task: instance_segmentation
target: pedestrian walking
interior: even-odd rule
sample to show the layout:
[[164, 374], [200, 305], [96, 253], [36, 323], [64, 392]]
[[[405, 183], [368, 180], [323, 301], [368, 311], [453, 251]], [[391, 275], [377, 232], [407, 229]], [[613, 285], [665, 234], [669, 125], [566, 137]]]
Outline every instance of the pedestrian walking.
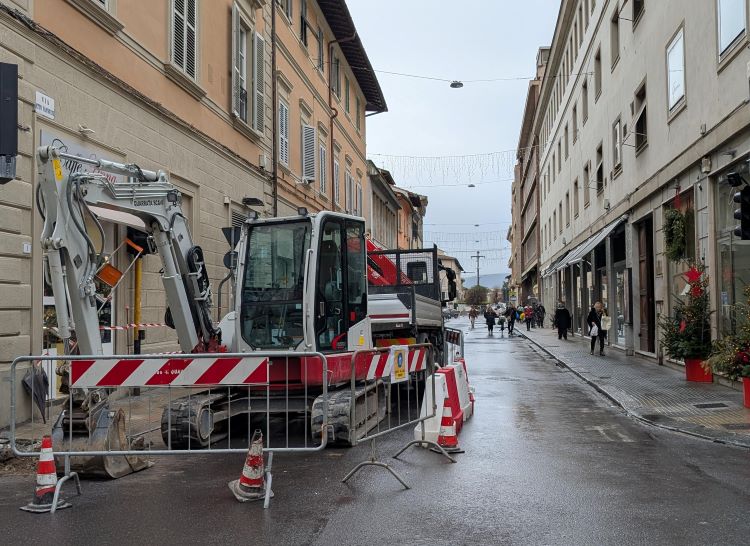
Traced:
[[472, 306], [469, 312], [470, 326], [471, 329], [474, 329], [475, 325], [475, 321], [479, 314], [477, 308], [474, 306]]
[[508, 327], [509, 335], [513, 334], [515, 322], [517, 318], [518, 312], [514, 305], [510, 304], [507, 308], [505, 314], [508, 320]]
[[558, 331], [558, 339], [563, 339], [567, 340], [567, 335], [568, 329], [571, 323], [571, 317], [570, 313], [566, 308], [562, 300], [559, 300], [557, 306], [554, 317], [555, 325]]
[[493, 331], [497, 314], [491, 306], [487, 306], [484, 315], [486, 322], [488, 330], [489, 335], [493, 335]]
[[526, 325], [527, 331], [530, 331], [534, 320], [534, 311], [531, 305], [528, 303], [524, 309], [524, 321]]
[[594, 351], [598, 338], [599, 342], [599, 355], [604, 357], [604, 342], [606, 335], [601, 320], [603, 316], [603, 306], [601, 302], [596, 302], [590, 311], [587, 317], [587, 324], [589, 328], [589, 334], [591, 337], [590, 354], [594, 355]]
[[537, 305], [536, 312], [536, 317], [538, 324], [538, 328], [543, 328], [544, 319], [546, 314], [546, 310], [543, 305], [541, 303]]

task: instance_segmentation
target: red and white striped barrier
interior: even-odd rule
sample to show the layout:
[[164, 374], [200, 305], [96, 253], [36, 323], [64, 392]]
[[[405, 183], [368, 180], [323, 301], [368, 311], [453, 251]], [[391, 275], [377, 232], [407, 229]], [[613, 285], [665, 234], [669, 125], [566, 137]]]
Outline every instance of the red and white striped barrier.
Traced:
[[71, 387], [125, 387], [158, 386], [231, 385], [267, 384], [269, 380], [269, 359], [265, 357], [234, 357], [200, 358], [189, 357], [184, 358], [150, 359], [118, 359], [104, 358], [93, 360], [71, 360]]
[[[390, 357], [391, 353], [382, 351], [368, 356], [369, 360], [368, 369], [365, 379], [370, 380], [382, 378], [390, 376], [393, 363]], [[427, 348], [409, 349], [408, 358], [408, 370], [410, 373], [426, 369], [426, 360]]]
[[426, 369], [426, 359], [427, 349], [423, 347], [413, 350], [409, 350], [409, 372], [421, 371]]
[[366, 375], [366, 379], [369, 380], [382, 378], [390, 375], [391, 371], [389, 356], [389, 352], [379, 352], [368, 356], [369, 360], [368, 370]]

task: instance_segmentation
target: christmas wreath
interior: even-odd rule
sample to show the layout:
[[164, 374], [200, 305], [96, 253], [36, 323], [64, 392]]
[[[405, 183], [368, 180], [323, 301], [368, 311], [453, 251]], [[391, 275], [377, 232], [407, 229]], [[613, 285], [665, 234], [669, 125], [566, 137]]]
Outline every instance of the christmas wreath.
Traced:
[[665, 255], [672, 261], [679, 261], [685, 256], [686, 246], [686, 216], [677, 209], [670, 208], [665, 211], [664, 223]]

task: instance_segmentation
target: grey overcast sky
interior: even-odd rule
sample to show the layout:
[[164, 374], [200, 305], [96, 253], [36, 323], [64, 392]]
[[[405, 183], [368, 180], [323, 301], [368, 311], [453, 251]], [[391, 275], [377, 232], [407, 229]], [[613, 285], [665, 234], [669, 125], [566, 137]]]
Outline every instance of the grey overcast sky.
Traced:
[[[488, 257], [480, 262], [483, 273], [506, 272], [509, 252], [505, 238], [510, 218], [510, 192], [513, 166], [529, 79], [534, 77], [537, 49], [551, 41], [560, 4], [559, 0], [348, 0], [348, 6], [384, 93], [390, 111], [367, 118], [367, 156], [381, 167], [391, 170], [398, 185], [429, 196], [425, 231], [426, 243], [433, 242], [458, 257], [465, 269], [474, 269], [469, 254], [479, 249]], [[448, 82], [386, 74], [382, 71], [465, 81], [463, 89], [451, 89]], [[474, 82], [469, 80], [519, 78], [504, 81]], [[472, 157], [444, 157], [496, 153]]]

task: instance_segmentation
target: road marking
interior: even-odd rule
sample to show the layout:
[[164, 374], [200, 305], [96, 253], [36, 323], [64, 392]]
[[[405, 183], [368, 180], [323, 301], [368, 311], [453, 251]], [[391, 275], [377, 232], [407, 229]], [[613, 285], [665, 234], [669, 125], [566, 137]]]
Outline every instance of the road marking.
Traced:
[[585, 427], [587, 431], [597, 431], [607, 442], [618, 442], [631, 443], [635, 441], [620, 430], [618, 425], [598, 425]]

